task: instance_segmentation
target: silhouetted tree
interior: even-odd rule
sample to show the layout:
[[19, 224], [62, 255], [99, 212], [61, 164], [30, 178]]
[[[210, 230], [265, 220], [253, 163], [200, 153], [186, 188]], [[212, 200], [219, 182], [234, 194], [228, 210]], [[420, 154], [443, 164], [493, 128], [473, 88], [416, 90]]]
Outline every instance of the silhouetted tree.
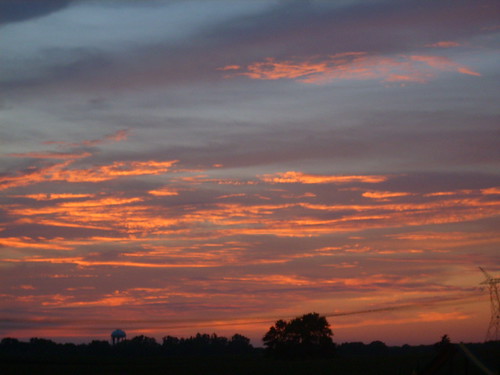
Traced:
[[161, 350], [161, 346], [158, 344], [154, 338], [149, 337], [142, 335], [133, 338], [129, 340], [125, 340], [118, 343], [113, 347], [116, 353], [127, 356], [132, 355], [149, 356], [158, 354]]
[[250, 339], [240, 334], [236, 334], [231, 337], [231, 339], [228, 343], [228, 351], [232, 354], [245, 354], [250, 353], [253, 351], [253, 347], [250, 343]]
[[0, 345], [3, 347], [7, 347], [16, 346], [20, 344], [20, 342], [17, 338], [13, 338], [7, 337], [5, 338], [4, 338], [0, 341]]
[[343, 343], [337, 347], [337, 354], [345, 356], [357, 356], [364, 355], [368, 354], [369, 350], [368, 351], [368, 346], [361, 342], [345, 342], [347, 343]]
[[31, 338], [29, 342], [30, 348], [30, 350], [34, 353], [45, 355], [56, 353], [58, 346], [54, 341], [48, 339], [40, 338]]
[[388, 348], [386, 344], [381, 341], [377, 340], [372, 342], [367, 346], [367, 354], [379, 356], [378, 355], [384, 354], [388, 352]]
[[17, 339], [15, 338], [6, 337], [1, 340], [0, 345], [0, 352], [3, 354], [7, 353], [10, 354], [20, 354], [25, 352], [29, 350], [29, 344], [25, 342], [21, 342]]
[[155, 338], [149, 337], [142, 335], [141, 335], [133, 337], [130, 341], [130, 343], [138, 346], [149, 347], [156, 347], [157, 343]]
[[451, 342], [449, 336], [446, 334], [442, 336], [440, 341], [434, 344], [434, 348], [440, 352], [442, 352], [448, 350], [451, 345]]
[[88, 345], [84, 346], [86, 353], [93, 355], [109, 355], [111, 351], [111, 346], [108, 341], [102, 340], [92, 340]]
[[176, 337], [172, 336], [164, 336], [162, 342], [162, 347], [164, 352], [168, 355], [178, 355], [180, 352], [180, 339]]
[[225, 337], [214, 334], [205, 334], [197, 333], [194, 337], [192, 336], [188, 338], [179, 338], [171, 336], [164, 336], [162, 346], [164, 353], [170, 356], [183, 355], [220, 355], [237, 354], [250, 353], [254, 349], [250, 343], [250, 339], [238, 334], [233, 335], [230, 341]]
[[332, 340], [333, 334], [325, 317], [320, 316], [316, 313], [309, 313], [288, 322], [279, 319], [269, 330], [263, 338], [267, 354], [279, 358], [310, 358], [329, 357], [333, 355], [335, 346]]

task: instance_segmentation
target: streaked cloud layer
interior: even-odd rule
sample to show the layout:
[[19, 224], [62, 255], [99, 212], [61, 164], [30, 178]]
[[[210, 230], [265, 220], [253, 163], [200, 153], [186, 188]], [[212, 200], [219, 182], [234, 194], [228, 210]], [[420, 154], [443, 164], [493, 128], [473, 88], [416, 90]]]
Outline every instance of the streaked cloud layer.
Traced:
[[255, 344], [273, 320], [315, 311], [329, 315], [337, 341], [380, 340], [390, 343], [430, 343], [445, 333], [460, 341], [482, 341], [489, 317], [488, 296], [477, 287], [482, 278], [477, 266], [499, 273], [499, 219], [500, 209], [498, 77], [498, 4], [494, 1], [455, 4], [384, 1], [371, 2], [275, 1], [240, 1], [125, 1], [119, 2], [41, 1], [29, 11], [12, 1], [0, 6], [0, 83], [3, 95], [0, 104], [1, 169], [0, 174], [0, 336], [65, 338], [84, 341], [106, 337], [118, 324], [131, 335], [190, 335], [200, 331], [237, 332], [253, 337]]

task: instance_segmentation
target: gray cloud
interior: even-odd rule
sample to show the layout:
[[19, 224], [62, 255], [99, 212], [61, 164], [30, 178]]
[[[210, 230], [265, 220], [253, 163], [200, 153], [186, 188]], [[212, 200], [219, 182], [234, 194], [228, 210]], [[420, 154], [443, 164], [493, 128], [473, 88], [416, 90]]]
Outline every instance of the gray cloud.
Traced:
[[[77, 35], [72, 46], [55, 46], [43, 48], [47, 67], [36, 76], [36, 72], [44, 68], [37, 57], [37, 63], [30, 64], [29, 69], [36, 77], [23, 78], [29, 81], [46, 76], [46, 84], [72, 84], [83, 89], [87, 87], [132, 89], [144, 86], [172, 85], [203, 79], [211, 80], [220, 78], [222, 74], [215, 69], [232, 64], [245, 65], [271, 56], [279, 59], [301, 56], [327, 55], [344, 52], [361, 51], [378, 54], [390, 54], [405, 53], [421, 49], [424, 45], [450, 39], [459, 40], [471, 38], [489, 32], [485, 29], [496, 22], [495, 9], [498, 5], [493, 1], [485, 1], [478, 5], [430, 3], [422, 4], [394, 2], [378, 2], [370, 5], [358, 4], [338, 8], [319, 5], [314, 6], [303, 2], [285, 3], [240, 15], [235, 11], [219, 23], [207, 23], [192, 33], [181, 43], [170, 40], [171, 31], [154, 40], [136, 37], [134, 43], [129, 44], [126, 53], [116, 48], [116, 44], [111, 41], [93, 46], [78, 41]], [[169, 7], [151, 8], [145, 6], [140, 9], [147, 15], [154, 12], [169, 12]], [[20, 85], [23, 81], [22, 75], [9, 74], [11, 82]], [[111, 23], [107, 26], [113, 32], [115, 26]], [[42, 45], [51, 45], [41, 39]]]
[[47, 15], [65, 8], [74, 0], [45, 0], [41, 1], [21, 0], [2, 0], [0, 3], [0, 25], [15, 22], [21, 22]]

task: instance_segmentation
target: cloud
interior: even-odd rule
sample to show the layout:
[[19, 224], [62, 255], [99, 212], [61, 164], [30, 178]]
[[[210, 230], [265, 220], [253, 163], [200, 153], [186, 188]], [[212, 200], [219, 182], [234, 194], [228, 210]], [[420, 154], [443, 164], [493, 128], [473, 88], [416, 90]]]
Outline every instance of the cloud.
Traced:
[[116, 161], [107, 165], [93, 166], [84, 169], [70, 168], [74, 161], [70, 160], [61, 163], [57, 163], [39, 168], [32, 168], [29, 170], [13, 176], [6, 176], [0, 177], [0, 190], [52, 181], [64, 181], [72, 183], [94, 182], [101, 182], [129, 176], [156, 175], [166, 173], [177, 162], [176, 160], [166, 161], [158, 161], [154, 160], [144, 161]]
[[461, 44], [457, 42], [449, 41], [442, 41], [438, 42], [424, 45], [427, 47], [438, 48], [449, 48], [461, 46]]
[[[7, 25], [0, 47], [4, 51], [0, 74], [5, 82], [12, 84], [14, 89], [27, 84], [58, 86], [67, 82], [78, 83], [89, 89], [89, 83], [103, 87], [132, 87], [146, 83], [153, 85], [160, 81], [165, 82], [176, 77], [186, 78], [194, 72], [184, 62], [193, 49], [210, 51], [212, 47], [200, 48], [204, 43], [207, 29], [236, 18], [259, 14], [274, 5], [274, 1], [258, 2], [240, 1], [219, 6], [217, 2], [210, 4], [204, 1], [176, 1], [101, 3], [77, 1], [75, 5], [31, 22]], [[50, 1], [39, 0], [40, 8], [49, 8]], [[129, 78], [127, 83], [122, 78], [124, 73]], [[107, 28], [108, 32], [102, 34], [102, 27]], [[32, 6], [23, 6], [24, 10]], [[171, 54], [174, 49], [179, 52]]]
[[347, 52], [321, 58], [301, 60], [289, 60], [279, 61], [273, 58], [268, 58], [261, 62], [256, 62], [248, 65], [243, 72], [233, 73], [225, 77], [244, 76], [252, 79], [263, 80], [292, 79], [300, 82], [317, 84], [328, 83], [338, 80], [378, 80], [382, 82], [419, 82], [423, 83], [435, 78], [439, 73], [450, 71], [468, 75], [481, 76], [481, 74], [474, 71], [469, 67], [457, 63], [446, 57], [422, 55], [402, 55], [394, 57], [369, 55], [365, 52]]
[[264, 175], [260, 177], [264, 182], [271, 183], [290, 183], [313, 184], [325, 184], [327, 183], [340, 184], [356, 182], [369, 183], [380, 183], [385, 181], [389, 178], [386, 176], [379, 176], [371, 175], [364, 176], [360, 175], [346, 176], [317, 175], [307, 174], [302, 172], [290, 171], [280, 173]]
[[[48, 227], [97, 229], [132, 234], [155, 235], [171, 235], [183, 240], [190, 238], [218, 239], [233, 236], [247, 236], [270, 235], [281, 237], [292, 237], [323, 236], [329, 233], [360, 231], [371, 228], [390, 228], [412, 225], [454, 223], [491, 217], [497, 211], [497, 204], [481, 199], [481, 190], [468, 190], [466, 197], [435, 192], [418, 193], [384, 190], [370, 190], [359, 193], [359, 184], [386, 184], [392, 182], [389, 175], [344, 175], [310, 174], [298, 171], [292, 171], [261, 175], [253, 179], [228, 179], [216, 177], [217, 169], [205, 175], [185, 171], [186, 176], [171, 175], [169, 184], [152, 190], [147, 184], [142, 190], [135, 188], [135, 194], [117, 191], [112, 195], [102, 192], [98, 194], [61, 194], [57, 193], [17, 194], [10, 197], [33, 199], [44, 204], [35, 206], [23, 201], [5, 207], [5, 212], [12, 217], [17, 217], [17, 225], [43, 225]], [[124, 181], [137, 176], [156, 176], [166, 174], [177, 161], [138, 161], [116, 162], [105, 165], [71, 169], [72, 159], [16, 177], [3, 177], [4, 188], [27, 186], [42, 182], [78, 183], [91, 182], [99, 189], [100, 183], [120, 179]], [[301, 190], [300, 185], [307, 185], [307, 190], [329, 184], [334, 185], [355, 185], [343, 190], [331, 190], [331, 194], [345, 194], [348, 199], [353, 200], [360, 196], [377, 200], [376, 204], [357, 201], [352, 204], [329, 203], [321, 191], [314, 192]], [[277, 184], [284, 187], [275, 191], [267, 188]], [[386, 202], [391, 198], [398, 198], [398, 203], [379, 203]], [[233, 189], [244, 186], [246, 194]], [[208, 196], [203, 192], [213, 190]], [[163, 197], [171, 197], [167, 202]]]
[[421, 62], [425, 63], [428, 66], [443, 71], [455, 71], [463, 74], [475, 76], [481, 76], [481, 74], [472, 70], [472, 69], [466, 66], [457, 63], [446, 57], [437, 56], [414, 55], [410, 57], [412, 61]]
[[71, 0], [57, 0], [43, 1], [15, 0], [2, 0], [0, 3], [0, 25], [9, 23], [26, 21], [31, 19], [45, 16], [65, 8], [73, 1]]
[[489, 188], [483, 189], [481, 190], [482, 194], [487, 195], [500, 195], [500, 187], [491, 187], [493, 188]]
[[7, 156], [21, 158], [45, 159], [68, 159], [70, 160], [86, 158], [92, 155], [92, 154], [88, 152], [76, 153], [49, 152], [29, 152], [25, 153], [11, 153]]
[[411, 195], [411, 193], [405, 192], [400, 192], [380, 191], [367, 191], [362, 194], [363, 197], [380, 200], [387, 200], [385, 199], [390, 198], [401, 197]]
[[217, 68], [217, 70], [226, 71], [234, 70], [238, 70], [242, 68], [238, 65], [228, 65], [220, 68]]
[[32, 199], [38, 201], [56, 200], [65, 199], [91, 198], [95, 196], [94, 194], [74, 194], [70, 193], [64, 194], [50, 193], [46, 193], [48, 194], [38, 194], [16, 195], [10, 195], [11, 198], [23, 198]]
[[399, 240], [401, 244], [408, 242], [415, 244], [419, 247], [431, 250], [441, 249], [442, 252], [449, 252], [449, 249], [458, 248], [478, 247], [487, 244], [494, 245], [498, 240], [497, 235], [493, 232], [484, 231], [482, 232], [439, 232], [416, 230], [417, 231], [388, 235], [386, 236]]
[[83, 267], [110, 266], [114, 267], [118, 266], [123, 267], [154, 268], [194, 268], [217, 267], [221, 266], [221, 264], [213, 263], [202, 263], [176, 264], [168, 264], [155, 262], [153, 263], [133, 262], [127, 261], [111, 261], [89, 260], [79, 257], [70, 258], [60, 257], [54, 258], [32, 257], [26, 257], [22, 259], [13, 259], [5, 258], [1, 259], [2, 262], [11, 263], [40, 263], [63, 264], [74, 264]]
[[149, 194], [156, 196], [176, 196], [180, 193], [178, 191], [170, 187], [166, 186], [165, 187], [158, 189], [148, 191]]
[[[37, 43], [31, 43], [34, 33], [30, 30], [17, 30], [5, 47], [22, 45], [28, 50], [21, 52], [17, 47], [17, 54], [6, 52], [7, 57], [23, 54], [22, 58], [9, 57], [2, 65], [10, 83], [8, 87], [17, 93], [28, 83], [31, 94], [46, 86], [63, 88], [72, 87], [81, 90], [126, 90], [132, 87], [155, 87], [183, 82], [192, 83], [214, 79], [217, 67], [246, 66], [264, 60], [263, 51], [268, 51], [267, 56], [276, 56], [276, 62], [299, 60], [299, 64], [311, 56], [332, 55], [354, 51], [367, 51], [370, 55], [393, 56], [408, 54], [408, 38], [416, 46], [437, 43], [436, 34], [442, 41], [457, 37], [471, 38], [482, 33], [479, 27], [492, 22], [494, 13], [481, 6], [446, 6], [442, 4], [429, 4], [425, 7], [416, 7], [395, 2], [377, 2], [368, 6], [355, 3], [340, 7], [293, 4], [238, 2], [223, 12], [214, 12], [214, 17], [200, 17], [198, 12], [193, 13], [188, 1], [184, 3], [134, 6], [131, 1], [121, 6], [78, 3], [59, 20], [62, 26], [70, 30], [72, 22], [90, 30], [101, 30], [93, 24], [106, 25], [109, 19], [119, 20], [109, 25], [109, 34], [105, 39], [97, 32], [69, 34], [63, 40], [72, 40], [70, 44], [53, 42], [61, 39], [54, 34], [53, 22], [37, 25]], [[176, 26], [181, 18], [190, 19], [182, 34]], [[216, 7], [200, 7], [196, 10], [212, 12]], [[405, 75], [395, 73], [391, 79], [401, 81]], [[193, 56], [199, 56], [196, 65], [185, 63], [193, 60]], [[136, 16], [131, 19], [126, 12], [127, 8]], [[102, 15], [96, 18], [89, 17], [94, 12]], [[147, 28], [142, 27], [145, 20], [149, 20]], [[175, 19], [171, 23], [164, 21], [171, 17]], [[132, 51], [124, 56], [123, 50]], [[447, 19], [445, 25], [438, 20]], [[349, 38], [338, 38], [348, 34]], [[471, 18], [472, 11], [477, 17]], [[210, 35], [210, 43], [205, 42]]]
[[130, 129], [123, 129], [115, 131], [114, 133], [112, 133], [104, 136], [104, 137], [92, 140], [84, 140], [80, 142], [72, 143], [73, 142], [55, 141], [45, 141], [44, 144], [49, 145], [57, 145], [65, 147], [76, 147], [85, 146], [87, 147], [99, 145], [110, 142], [120, 142], [126, 140], [130, 134]]
[[34, 249], [57, 250], [72, 250], [73, 248], [72, 246], [60, 245], [56, 244], [51, 241], [39, 240], [35, 240], [31, 238], [27, 237], [16, 238], [14, 237], [2, 237], [0, 240], [0, 247], [26, 248]]

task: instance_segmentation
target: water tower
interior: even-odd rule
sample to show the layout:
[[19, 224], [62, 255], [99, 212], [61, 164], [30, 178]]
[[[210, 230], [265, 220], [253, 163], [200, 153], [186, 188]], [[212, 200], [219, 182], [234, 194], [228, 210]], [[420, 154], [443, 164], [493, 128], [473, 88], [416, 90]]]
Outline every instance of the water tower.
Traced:
[[120, 329], [116, 329], [111, 333], [112, 343], [114, 345], [126, 339], [126, 332]]

